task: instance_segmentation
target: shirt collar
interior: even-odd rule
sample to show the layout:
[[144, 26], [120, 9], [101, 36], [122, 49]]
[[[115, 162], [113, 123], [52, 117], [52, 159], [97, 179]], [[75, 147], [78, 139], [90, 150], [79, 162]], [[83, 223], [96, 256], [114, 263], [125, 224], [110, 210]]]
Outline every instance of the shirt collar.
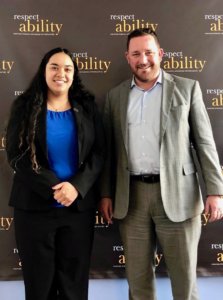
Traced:
[[[161, 70], [160, 71], [159, 75], [155, 83], [154, 84], [149, 90], [153, 89], [157, 84], [162, 84], [163, 82], [163, 74]], [[139, 87], [137, 85], [135, 81], [135, 77], [133, 76], [131, 83], [131, 89], [134, 87], [136, 87], [141, 90], [144, 90]]]

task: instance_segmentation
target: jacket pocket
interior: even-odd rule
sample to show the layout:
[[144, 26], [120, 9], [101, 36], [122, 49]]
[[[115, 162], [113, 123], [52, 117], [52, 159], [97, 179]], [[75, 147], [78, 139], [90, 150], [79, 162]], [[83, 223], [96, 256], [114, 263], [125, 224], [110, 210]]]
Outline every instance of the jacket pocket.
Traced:
[[171, 111], [180, 110], [178, 109], [184, 110], [188, 110], [188, 105], [184, 104], [180, 104], [176, 105], [172, 105], [171, 107]]

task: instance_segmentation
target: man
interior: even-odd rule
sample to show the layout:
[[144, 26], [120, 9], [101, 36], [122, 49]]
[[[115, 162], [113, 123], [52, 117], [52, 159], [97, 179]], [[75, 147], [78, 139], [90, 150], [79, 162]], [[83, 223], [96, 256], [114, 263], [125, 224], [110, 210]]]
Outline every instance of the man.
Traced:
[[201, 90], [197, 81], [168, 74], [160, 68], [163, 52], [155, 32], [149, 29], [137, 29], [128, 35], [126, 57], [134, 77], [122, 83], [108, 93], [105, 105], [104, 119], [108, 148], [107, 158], [102, 178], [102, 198], [99, 209], [107, 222], [111, 224], [113, 216], [120, 220], [120, 231], [123, 242], [126, 260], [126, 272], [129, 285], [129, 296], [131, 300], [156, 300], [154, 284], [154, 278], [156, 242], [158, 240], [162, 248], [171, 282], [174, 300], [198, 300], [196, 281], [197, 250], [201, 229], [201, 222], [200, 215], [203, 209], [203, 202], [199, 186], [197, 173], [192, 154], [192, 147], [196, 151], [205, 183], [207, 196], [205, 208], [205, 213], [210, 215], [210, 221], [220, 220], [223, 216], [223, 179], [208, 116], [202, 98]]

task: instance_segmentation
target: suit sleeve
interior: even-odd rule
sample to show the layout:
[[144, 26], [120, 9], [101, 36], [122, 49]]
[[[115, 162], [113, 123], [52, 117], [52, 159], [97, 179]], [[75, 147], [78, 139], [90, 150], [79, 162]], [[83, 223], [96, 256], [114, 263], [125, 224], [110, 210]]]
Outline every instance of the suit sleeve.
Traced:
[[220, 165], [219, 159], [214, 140], [210, 121], [204, 104], [202, 94], [199, 83], [196, 80], [192, 91], [190, 116], [190, 120], [192, 129], [192, 138], [193, 142], [201, 169], [206, 188], [207, 195], [223, 195], [223, 178]]
[[7, 158], [10, 165], [15, 172], [16, 178], [22, 181], [25, 185], [43, 198], [47, 199], [53, 195], [52, 185], [53, 186], [60, 182], [59, 180], [52, 171], [48, 169], [41, 166], [39, 172], [35, 172], [32, 168], [30, 157], [30, 150], [24, 150], [22, 151], [19, 147], [19, 134], [21, 126], [21, 119], [19, 111], [16, 112], [12, 113], [10, 119], [8, 123], [6, 134], [6, 148]]

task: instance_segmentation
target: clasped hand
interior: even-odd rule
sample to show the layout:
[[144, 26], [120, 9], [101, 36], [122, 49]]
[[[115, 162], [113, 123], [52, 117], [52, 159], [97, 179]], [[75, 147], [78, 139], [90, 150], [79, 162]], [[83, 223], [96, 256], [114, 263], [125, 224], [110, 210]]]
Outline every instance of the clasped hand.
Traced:
[[78, 196], [78, 192], [74, 186], [71, 183], [67, 182], [62, 182], [52, 187], [53, 191], [54, 189], [54, 193], [53, 195], [55, 200], [59, 203], [67, 207], [71, 205], [76, 199]]

